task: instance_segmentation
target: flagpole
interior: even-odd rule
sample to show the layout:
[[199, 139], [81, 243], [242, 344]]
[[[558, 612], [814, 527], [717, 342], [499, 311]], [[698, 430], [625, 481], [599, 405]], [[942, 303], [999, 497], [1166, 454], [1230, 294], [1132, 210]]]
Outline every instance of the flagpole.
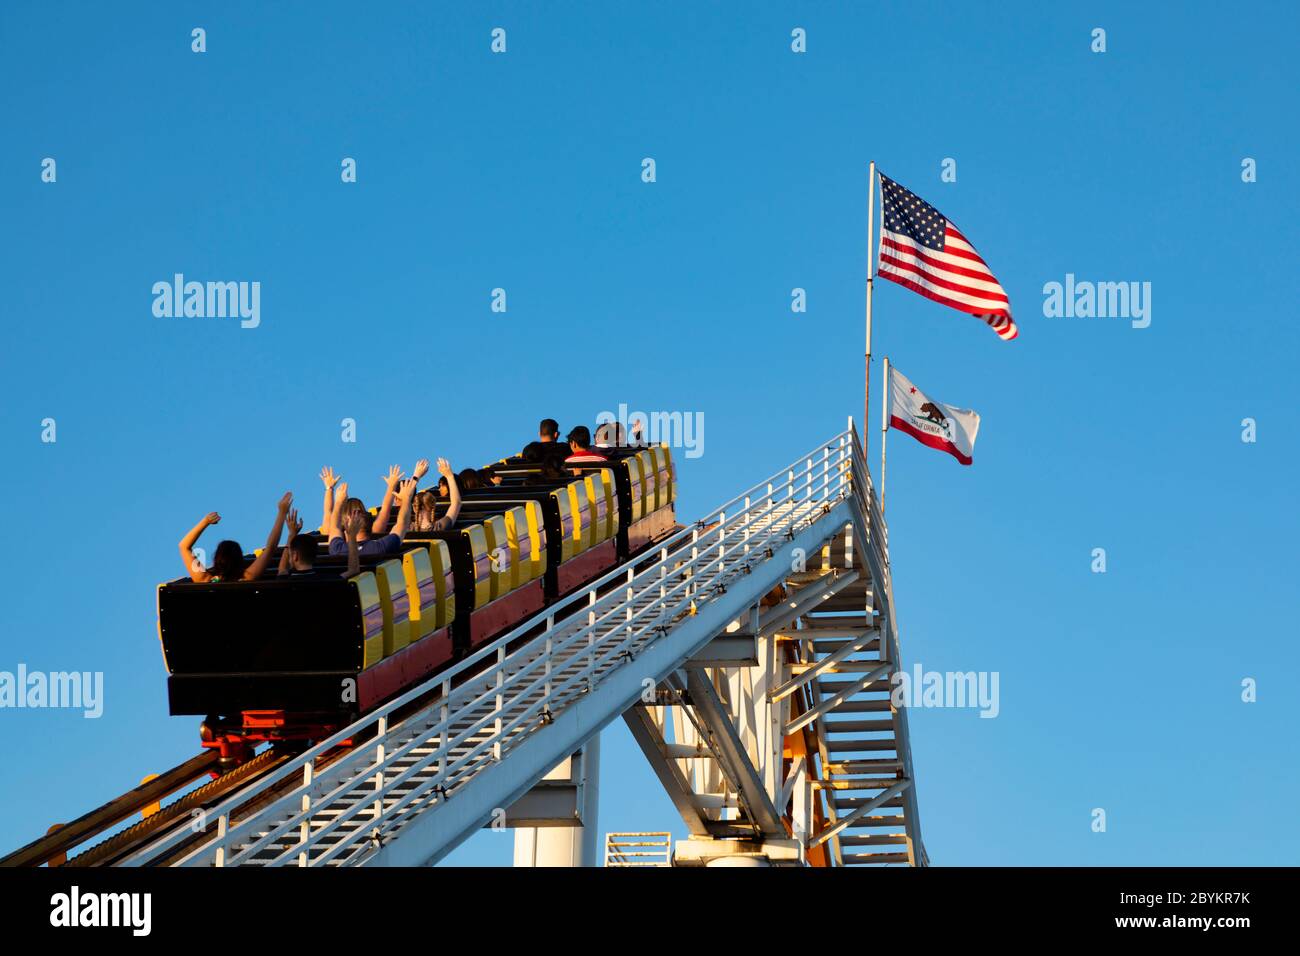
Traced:
[[874, 245], [875, 165], [874, 159], [869, 166], [868, 246], [868, 273], [866, 283], [866, 341], [864, 369], [864, 411], [862, 441], [864, 458], [867, 450], [867, 438], [869, 430], [869, 403], [872, 333], [872, 300], [874, 273], [876, 256]]
[[880, 480], [880, 492], [879, 496], [881, 513], [883, 518], [885, 506], [886, 452], [886, 445], [889, 422], [889, 412], [892, 399], [892, 391], [890, 381], [890, 366], [888, 356], [885, 356], [883, 363], [884, 369], [884, 392], [881, 403], [881, 457]]

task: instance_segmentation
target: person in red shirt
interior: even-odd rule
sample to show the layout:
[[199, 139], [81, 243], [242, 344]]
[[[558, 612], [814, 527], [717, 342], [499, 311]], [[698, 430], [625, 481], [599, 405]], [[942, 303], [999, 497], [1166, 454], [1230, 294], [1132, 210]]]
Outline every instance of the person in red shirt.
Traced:
[[607, 457], [592, 447], [590, 430], [585, 426], [580, 425], [573, 428], [567, 436], [571, 453], [564, 461], [565, 465], [586, 464], [600, 464], [608, 461]]

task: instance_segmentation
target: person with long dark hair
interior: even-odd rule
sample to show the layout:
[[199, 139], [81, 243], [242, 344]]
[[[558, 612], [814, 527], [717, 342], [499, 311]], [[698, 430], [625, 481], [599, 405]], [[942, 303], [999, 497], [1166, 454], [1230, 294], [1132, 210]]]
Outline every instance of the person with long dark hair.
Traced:
[[414, 531], [421, 532], [445, 531], [454, 524], [458, 517], [461, 506], [458, 481], [447, 460], [440, 457], [437, 461], [438, 472], [443, 476], [441, 480], [447, 483], [449, 498], [449, 505], [444, 515], [440, 519], [436, 513], [439, 497], [432, 489], [416, 493], [411, 522]]
[[[380, 537], [388, 533], [390, 520], [394, 517], [392, 507], [398, 487], [405, 479], [405, 474], [398, 465], [393, 465], [383, 479], [386, 484], [386, 492], [372, 524], [370, 533], [374, 537]], [[417, 484], [429, 470], [429, 459], [420, 459], [416, 464], [413, 471], [413, 479]]]
[[192, 581], [196, 583], [223, 583], [254, 580], [262, 574], [279, 542], [293, 498], [292, 492], [286, 492], [279, 502], [276, 519], [261, 554], [246, 566], [242, 548], [238, 542], [231, 540], [222, 540], [215, 550], [211, 566], [205, 569], [192, 550], [205, 529], [220, 522], [221, 516], [216, 512], [209, 513], [192, 528], [179, 543], [180, 556]]

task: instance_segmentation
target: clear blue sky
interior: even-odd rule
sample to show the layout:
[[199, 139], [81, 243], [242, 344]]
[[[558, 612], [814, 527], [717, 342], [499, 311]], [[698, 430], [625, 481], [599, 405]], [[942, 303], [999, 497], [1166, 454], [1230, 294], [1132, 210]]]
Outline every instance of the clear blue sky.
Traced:
[[[1237, 15], [1219, 5], [1039, 4], [132, 4], [12, 3], [0, 7], [0, 285], [5, 289], [0, 412], [9, 546], [0, 557], [0, 668], [104, 671], [106, 704], [100, 721], [61, 711], [0, 711], [0, 849], [9, 849], [195, 753], [196, 719], [168, 717], [153, 588], [179, 572], [175, 541], [207, 510], [224, 514], [220, 535], [260, 544], [285, 488], [315, 515], [325, 462], [373, 498], [386, 465], [439, 454], [472, 466], [518, 448], [545, 414], [568, 426], [618, 406], [705, 414], [705, 456], [680, 464], [681, 515], [702, 514], [860, 415], [868, 160], [958, 222], [1008, 289], [1022, 336], [1006, 345], [980, 322], [880, 282], [875, 347], [932, 396], [983, 414], [973, 468], [892, 435], [888, 503], [904, 656], [930, 669], [1000, 671], [1001, 716], [987, 721], [972, 711], [913, 711], [912, 732], [925, 841], [935, 864], [1293, 864], [1300, 855], [1295, 555], [1296, 159], [1294, 6], [1263, 3]], [[621, 723], [605, 735], [602, 829], [683, 829]], [[153, 317], [151, 285], [179, 271], [194, 279], [261, 281], [261, 324]], [[1152, 323], [1042, 317], [1043, 283], [1079, 279], [1152, 282]], [[511, 840], [488, 832], [456, 852], [456, 863], [508, 863]], [[508, 53], [491, 55], [489, 30], [507, 29]], [[341, 158], [356, 158], [359, 182], [340, 183]], [[808, 313], [790, 312], [791, 288], [807, 289]], [[357, 444], [339, 442], [343, 417], [358, 421]], [[808, 53], [790, 52], [792, 28], [808, 30]], [[492, 288], [507, 289], [509, 312], [490, 312]], [[57, 159], [57, 184], [40, 182], [42, 158]], [[207, 28], [207, 53], [190, 52], [193, 27]], [[1241, 182], [1242, 158], [1258, 160], [1258, 183]], [[1107, 809], [1108, 833], [1090, 831], [1092, 808]], [[1107, 29], [1107, 53], [1090, 52], [1092, 28]], [[1258, 680], [1258, 703], [1239, 701], [1245, 677]], [[57, 419], [57, 444], [40, 442], [43, 418]], [[1095, 547], [1107, 549], [1108, 573], [1090, 573]], [[640, 182], [642, 158], [656, 159], [658, 182]], [[1244, 417], [1258, 420], [1258, 442], [1240, 441]], [[939, 182], [945, 157], [957, 160], [957, 183]]]

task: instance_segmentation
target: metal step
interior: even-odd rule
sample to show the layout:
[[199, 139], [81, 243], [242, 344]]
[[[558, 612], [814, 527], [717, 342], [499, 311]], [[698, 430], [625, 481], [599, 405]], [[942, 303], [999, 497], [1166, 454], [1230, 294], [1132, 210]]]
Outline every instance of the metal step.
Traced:
[[851, 834], [844, 835], [839, 838], [842, 846], [850, 847], [857, 846], [906, 845], [907, 841], [906, 833], [902, 832], [879, 834], [865, 834], [861, 835]]
[[815, 632], [821, 637], [823, 632], [844, 629], [873, 629], [877, 626], [874, 616], [863, 614], [853, 615], [843, 614], [816, 616], [819, 612], [811, 612], [804, 617], [805, 629]]
[[816, 789], [841, 791], [860, 790], [883, 790], [893, 786], [899, 782], [897, 777], [872, 778], [868, 777], [844, 777], [834, 777], [823, 779], [816, 779], [811, 782]]
[[893, 751], [896, 747], [896, 741], [892, 738], [874, 739], [858, 738], [846, 740], [827, 740], [827, 748], [830, 753], [884, 751]]
[[[876, 798], [854, 797], [837, 797], [834, 802], [836, 810], [855, 810]], [[895, 808], [902, 808], [904, 804], [901, 798], [895, 797], [879, 805], [882, 807]]]
[[865, 604], [870, 604], [870, 595], [847, 595], [841, 592], [818, 604], [818, 610], [823, 612], [856, 611], [862, 611]]
[[[813, 652], [820, 655], [830, 655], [852, 642], [845, 640], [826, 640], [814, 639], [813, 644]], [[879, 652], [880, 642], [877, 637], [861, 647], [860, 652]], [[800, 632], [804, 635], [808, 632]]]
[[[887, 662], [876, 660], [844, 660], [823, 669], [822, 673], [829, 674], [857, 674], [868, 673], [878, 669]], [[791, 673], [798, 674], [815, 666], [811, 664], [791, 664]]]
[[905, 817], [902, 813], [895, 815], [869, 815], [858, 818], [848, 825], [847, 829], [887, 828], [885, 827], [901, 828], [905, 826]]
[[826, 732], [835, 733], [880, 732], [894, 732], [894, 723], [892, 719], [880, 719], [878, 720], [825, 720], [822, 726]]
[[856, 854], [843, 854], [844, 865], [887, 864], [910, 864], [908, 853], [858, 853]]
[[887, 699], [865, 699], [850, 699], [841, 703], [832, 709], [829, 713], [836, 714], [875, 712], [891, 712], [891, 701]]
[[[854, 683], [846, 681], [821, 681], [819, 686], [823, 696], [830, 696], [852, 687]], [[892, 689], [891, 682], [884, 680], [878, 680], [869, 683], [863, 688], [858, 693], [889, 693]]]
[[876, 633], [876, 627], [854, 627], [843, 625], [784, 631], [780, 632], [780, 636], [787, 639], [805, 639], [812, 638], [818, 641], [831, 640], [859, 639]]

